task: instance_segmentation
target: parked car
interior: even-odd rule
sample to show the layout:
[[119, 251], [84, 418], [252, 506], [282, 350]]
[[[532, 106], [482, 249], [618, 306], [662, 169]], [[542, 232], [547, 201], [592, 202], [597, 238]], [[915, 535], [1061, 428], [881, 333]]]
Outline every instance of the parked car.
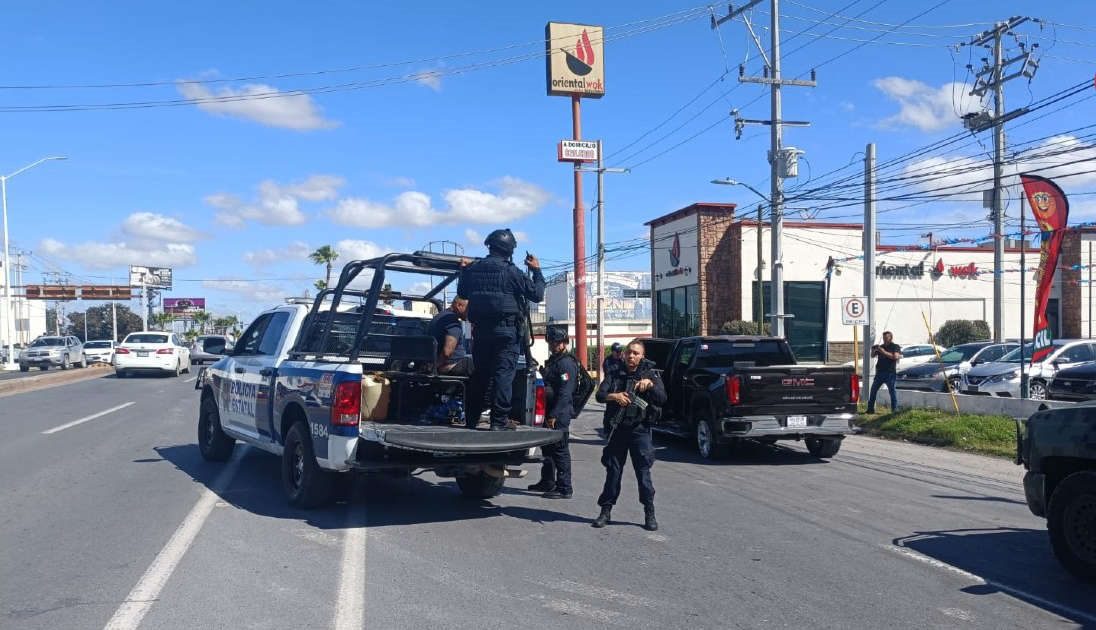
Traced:
[[1096, 360], [1096, 342], [1091, 340], [1057, 339], [1052, 342], [1052, 351], [1040, 362], [1029, 364], [1034, 345], [1028, 342], [1023, 349], [1024, 363], [1021, 367], [1020, 349], [1015, 350], [1002, 357], [1001, 361], [982, 365], [971, 369], [964, 377], [962, 393], [1016, 398], [1020, 396], [1021, 370], [1028, 372], [1029, 394], [1030, 399], [1043, 400], [1048, 398], [1048, 385], [1060, 368]]
[[1031, 512], [1036, 516], [1046, 518], [1050, 545], [1059, 562], [1076, 577], [1088, 581], [1096, 581], [1096, 551], [1093, 527], [1093, 508], [1096, 503], [1096, 404], [1083, 403], [1078, 405], [1040, 411], [1031, 416], [1017, 432], [1017, 462], [1026, 468], [1023, 483], [1026, 501]]
[[87, 359], [88, 363], [103, 363], [109, 365], [113, 364], [115, 344], [114, 340], [89, 340], [84, 345], [84, 353]]
[[902, 356], [898, 363], [897, 368], [902, 369], [925, 363], [933, 360], [937, 358], [937, 353], [943, 353], [947, 349], [941, 346], [930, 344], [914, 344], [912, 345], [902, 346]]
[[223, 335], [202, 335], [196, 339], [190, 348], [191, 361], [195, 364], [200, 364], [206, 362], [214, 362], [227, 355], [233, 350], [234, 345], [233, 341], [230, 337]]
[[191, 365], [189, 349], [183, 345], [177, 334], [166, 332], [144, 332], [130, 333], [115, 349], [115, 365], [116, 375], [120, 378], [139, 372], [158, 372], [178, 375], [185, 372], [189, 373]]
[[949, 392], [948, 384], [950, 380], [951, 389], [958, 391], [961, 386], [961, 378], [974, 366], [999, 360], [1008, 352], [1018, 347], [1018, 343], [1009, 343], [995, 344], [989, 341], [984, 341], [957, 345], [944, 351], [939, 358], [897, 371], [896, 386], [901, 389], [935, 392]]
[[1090, 362], [1075, 366], [1060, 369], [1048, 385], [1047, 390], [1049, 398], [1057, 400], [1074, 400], [1078, 401], [1091, 400], [1096, 400], [1096, 362]]
[[87, 361], [83, 351], [83, 346], [79, 339], [73, 336], [43, 336], [34, 340], [27, 349], [20, 354], [19, 359], [20, 370], [25, 373], [32, 367], [37, 367], [44, 371], [52, 367], [59, 367], [63, 370], [73, 366], [86, 367]]

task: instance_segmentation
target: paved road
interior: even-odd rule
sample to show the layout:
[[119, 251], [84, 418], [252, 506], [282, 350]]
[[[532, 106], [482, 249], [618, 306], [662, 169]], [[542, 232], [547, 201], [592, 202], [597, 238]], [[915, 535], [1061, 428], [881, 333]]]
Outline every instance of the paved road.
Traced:
[[1062, 573], [1051, 556], [1042, 522], [1027, 513], [1019, 483], [1020, 469], [1006, 462], [863, 438], [850, 438], [832, 463], [817, 462], [800, 448], [751, 448], [731, 462], [700, 464], [684, 443], [662, 440], [654, 473], [661, 532], [644, 532], [633, 479], [627, 479], [615, 524], [601, 531], [588, 527], [602, 477], [595, 414], [585, 414], [575, 433], [576, 497], [569, 501], [545, 502], [512, 480], [504, 494], [488, 503], [460, 500], [452, 483], [427, 474], [409, 479], [368, 479], [347, 490], [351, 500], [311, 512], [288, 509], [279, 491], [277, 457], [241, 447], [228, 465], [205, 464], [194, 447], [195, 392], [186, 377], [122, 379], [110, 377], [0, 399], [6, 439], [0, 442], [0, 599], [0, 628], [122, 628], [306, 627], [367, 628], [552, 628], [957, 627], [992, 628], [1071, 627], [1096, 624], [1096, 597]]

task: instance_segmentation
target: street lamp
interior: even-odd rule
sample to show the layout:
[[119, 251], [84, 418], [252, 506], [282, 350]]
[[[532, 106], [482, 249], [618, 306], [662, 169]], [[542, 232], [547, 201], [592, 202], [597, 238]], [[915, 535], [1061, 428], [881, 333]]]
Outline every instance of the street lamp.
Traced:
[[11, 292], [11, 281], [9, 247], [9, 233], [7, 213], [7, 199], [6, 192], [8, 180], [46, 161], [68, 159], [63, 156], [51, 156], [40, 159], [21, 168], [7, 175], [0, 175], [0, 198], [2, 198], [3, 238], [4, 295], [3, 303], [4, 329], [7, 351], [6, 361], [3, 365], [4, 370], [13, 370], [18, 367], [14, 361]]
[[[763, 205], [758, 205], [757, 212], [757, 226], [756, 230], [757, 236], [757, 288], [755, 298], [755, 318], [758, 323], [758, 335], [764, 335], [764, 317], [763, 308], [762, 275], [763, 260], [762, 253], [762, 217]], [[729, 178], [711, 180], [710, 183], [719, 185], [740, 186], [746, 188], [771, 205], [771, 200], [751, 185]]]

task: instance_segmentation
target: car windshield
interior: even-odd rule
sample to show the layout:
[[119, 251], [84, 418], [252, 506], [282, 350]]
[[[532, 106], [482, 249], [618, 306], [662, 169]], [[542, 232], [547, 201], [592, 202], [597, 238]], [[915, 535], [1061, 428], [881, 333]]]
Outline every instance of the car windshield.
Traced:
[[201, 345], [204, 351], [210, 353], [216, 354], [225, 353], [226, 343], [224, 338], [216, 337], [209, 337], [201, 340]]
[[934, 349], [929, 346], [910, 346], [902, 349], [902, 354], [904, 358], [923, 356], [927, 355], [934, 354]]
[[958, 348], [952, 348], [941, 354], [939, 361], [945, 363], [957, 363], [968, 360], [981, 350], [981, 347], [962, 347]]
[[89, 341], [84, 344], [85, 349], [95, 349], [110, 348], [110, 341]]
[[[1016, 363], [1021, 363], [1021, 350], [1018, 348], [1011, 351], [998, 360], [1001, 362]], [[1023, 350], [1023, 356], [1025, 361], [1029, 361], [1035, 346], [1032, 342], [1024, 345]]]
[[159, 334], [130, 334], [124, 342], [129, 343], [156, 344], [167, 343], [168, 339], [167, 335]]
[[31, 345], [31, 347], [60, 346], [65, 345], [64, 339], [59, 337], [44, 337], [35, 340]]

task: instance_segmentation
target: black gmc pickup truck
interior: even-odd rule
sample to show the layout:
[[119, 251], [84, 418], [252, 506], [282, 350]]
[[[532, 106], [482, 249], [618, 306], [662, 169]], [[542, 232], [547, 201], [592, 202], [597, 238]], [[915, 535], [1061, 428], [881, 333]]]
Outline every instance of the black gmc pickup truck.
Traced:
[[694, 438], [700, 455], [706, 459], [716, 458], [726, 453], [743, 438], [770, 443], [786, 439], [804, 440], [810, 453], [819, 458], [833, 457], [838, 451], [844, 436], [850, 432], [859, 397], [859, 381], [851, 367], [830, 367], [818, 365], [798, 365], [787, 341], [783, 338], [750, 336], [714, 336], [644, 340], [646, 357], [660, 367], [668, 398], [654, 430]]

